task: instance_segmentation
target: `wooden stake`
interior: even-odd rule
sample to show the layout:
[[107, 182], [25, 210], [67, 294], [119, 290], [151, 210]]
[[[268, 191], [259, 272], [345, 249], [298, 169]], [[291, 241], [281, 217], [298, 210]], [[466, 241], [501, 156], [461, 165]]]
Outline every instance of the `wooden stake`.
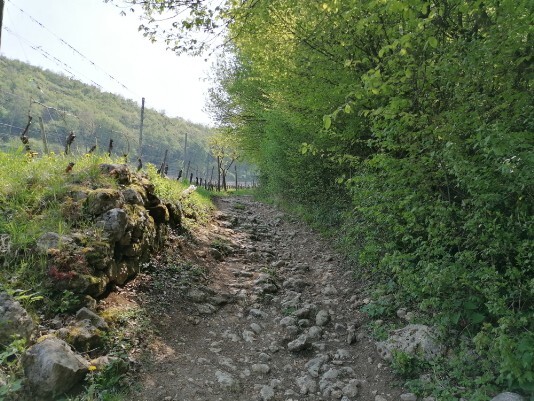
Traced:
[[3, 19], [3, 14], [4, 4], [4, 0], [0, 0], [0, 48], [1, 46], [1, 35], [2, 29], [3, 23], [2, 25]]
[[145, 98], [144, 97], [142, 98], [141, 115], [140, 130], [139, 137], [139, 141], [138, 158], [141, 159], [142, 159], [142, 149], [143, 135], [144, 115], [145, 102]]
[[160, 176], [164, 177], [165, 173], [165, 168], [166, 166], [168, 153], [168, 149], [166, 149], [164, 154], [164, 158], [161, 166], [159, 170], [160, 174]]
[[41, 133], [43, 144], [44, 152], [45, 154], [49, 154], [49, 151], [47, 141], [46, 133], [44, 127], [43, 120], [41, 116], [38, 117], [39, 121], [39, 122]]
[[185, 178], [186, 180], [189, 176], [189, 170], [191, 161], [189, 159], [186, 171]]

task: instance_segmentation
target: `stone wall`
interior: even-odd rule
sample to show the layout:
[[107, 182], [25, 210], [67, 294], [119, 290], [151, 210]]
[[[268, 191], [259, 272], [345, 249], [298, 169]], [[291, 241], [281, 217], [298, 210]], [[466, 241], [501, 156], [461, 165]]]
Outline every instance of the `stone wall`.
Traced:
[[181, 208], [179, 204], [164, 203], [156, 196], [153, 184], [143, 175], [131, 172], [127, 165], [115, 164], [104, 164], [100, 166], [101, 173], [113, 177], [118, 185], [108, 188], [91, 188], [78, 185], [70, 187], [64, 201], [69, 204], [69, 210], [77, 211], [73, 224], [76, 228], [68, 236], [48, 231], [37, 240], [38, 251], [47, 254], [47, 271], [52, 284], [59, 290], [69, 290], [75, 293], [97, 297], [103, 294], [111, 284], [122, 285], [138, 273], [142, 262], [147, 260], [150, 254], [163, 244], [169, 228], [181, 228]]

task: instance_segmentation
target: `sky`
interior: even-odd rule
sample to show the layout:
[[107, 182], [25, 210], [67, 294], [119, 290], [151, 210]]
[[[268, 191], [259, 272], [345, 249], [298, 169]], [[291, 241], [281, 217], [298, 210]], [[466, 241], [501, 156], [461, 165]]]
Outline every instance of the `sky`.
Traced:
[[87, 83], [100, 85], [103, 91], [119, 94], [141, 104], [141, 98], [145, 97], [145, 107], [163, 111], [170, 117], [181, 117], [189, 121], [211, 125], [209, 117], [203, 110], [209, 84], [206, 78], [211, 64], [202, 57], [179, 56], [165, 49], [164, 43], [153, 44], [138, 31], [139, 14], [120, 15], [122, 8], [100, 0], [6, 0], [0, 50], [0, 55], [54, 71]]

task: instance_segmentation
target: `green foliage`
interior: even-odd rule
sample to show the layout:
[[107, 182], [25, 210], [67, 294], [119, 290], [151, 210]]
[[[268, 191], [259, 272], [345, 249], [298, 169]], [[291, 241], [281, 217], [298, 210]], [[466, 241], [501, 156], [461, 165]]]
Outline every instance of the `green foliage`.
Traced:
[[210, 214], [214, 207], [212, 200], [212, 193], [201, 187], [197, 187], [195, 191], [186, 196], [182, 194], [190, 185], [186, 182], [164, 178], [159, 175], [154, 165], [149, 164], [147, 167], [147, 173], [149, 178], [154, 185], [156, 194], [162, 199], [173, 202], [179, 201], [186, 219], [186, 224], [200, 223], [205, 222], [209, 219]]
[[[253, 8], [233, 2], [226, 7], [233, 55], [220, 62], [211, 101], [215, 116], [223, 128], [232, 129], [246, 156], [259, 167], [263, 194], [333, 230], [355, 266], [379, 283], [394, 283], [397, 302], [411, 306], [446, 333], [461, 333], [477, 341], [478, 361], [466, 358], [468, 376], [481, 378], [466, 381], [465, 397], [481, 397], [493, 385], [532, 393], [534, 369], [531, 362], [534, 327], [533, 257], [534, 143], [532, 44], [532, 17], [530, 1], [388, 1], [330, 0], [313, 4], [299, 0], [280, 0], [255, 3]], [[373, 304], [368, 311], [376, 316], [389, 313], [385, 305]], [[455, 396], [455, 391], [443, 390], [442, 399]], [[456, 387], [457, 377], [446, 384]]]
[[80, 296], [68, 290], [64, 290], [59, 298], [59, 304], [56, 310], [61, 313], [74, 312], [79, 308], [81, 303]]
[[410, 354], [400, 351], [394, 351], [391, 366], [394, 371], [402, 377], [406, 379], [418, 377], [427, 369], [428, 363], [414, 355]]
[[22, 387], [23, 378], [21, 380], [22, 368], [20, 358], [25, 349], [26, 344], [26, 340], [22, 339], [15, 339], [9, 344], [1, 349], [0, 356], [0, 375], [6, 382], [6, 384], [0, 387], [0, 401], [7, 400], [13, 397]]

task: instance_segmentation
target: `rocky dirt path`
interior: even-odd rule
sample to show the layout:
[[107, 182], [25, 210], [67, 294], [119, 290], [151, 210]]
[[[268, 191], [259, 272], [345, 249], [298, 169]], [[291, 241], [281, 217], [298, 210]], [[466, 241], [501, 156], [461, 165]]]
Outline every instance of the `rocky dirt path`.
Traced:
[[155, 269], [151, 277], [131, 285], [145, 290], [145, 295], [140, 295], [153, 317], [159, 334], [150, 345], [151, 360], [142, 363], [139, 373], [139, 391], [135, 391], [132, 400], [215, 401], [295, 400], [390, 401], [401, 400], [402, 390], [395, 386], [396, 379], [379, 357], [364, 328], [365, 318], [359, 310], [363, 303], [362, 284], [343, 268], [340, 259], [328, 244], [304, 225], [274, 208], [255, 201], [249, 196], [221, 198], [217, 201], [218, 210], [211, 227], [190, 237], [176, 237], [171, 241], [170, 254], [160, 256], [159, 262], [165, 269]]

